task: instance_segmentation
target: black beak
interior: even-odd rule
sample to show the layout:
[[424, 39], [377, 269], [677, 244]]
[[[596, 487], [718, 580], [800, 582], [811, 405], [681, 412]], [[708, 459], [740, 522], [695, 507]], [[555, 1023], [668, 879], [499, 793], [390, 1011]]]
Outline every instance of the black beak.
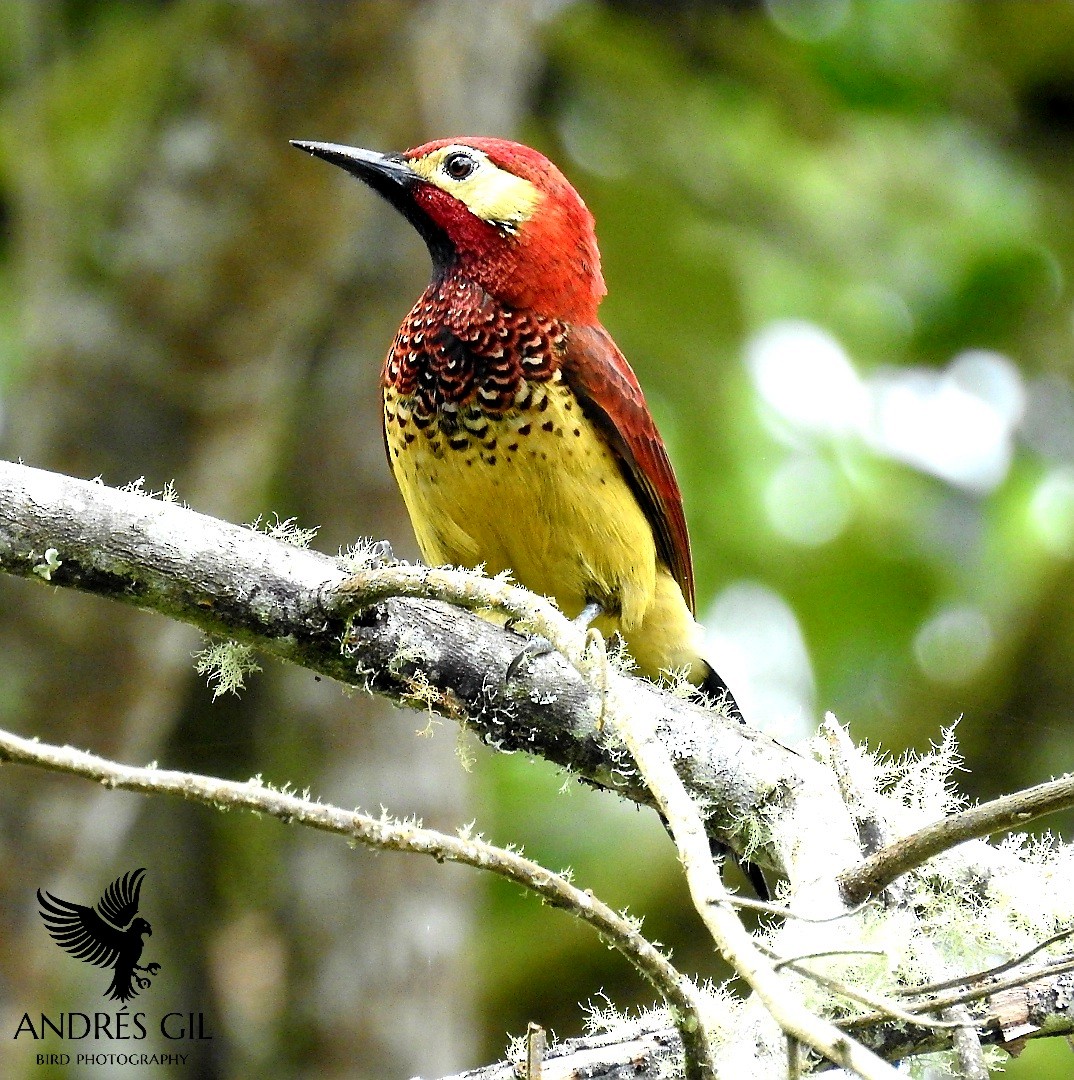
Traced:
[[417, 205], [412, 196], [414, 188], [425, 182], [409, 165], [401, 154], [385, 154], [374, 151], [331, 143], [291, 140], [291, 145], [339, 167], [366, 184], [385, 199], [411, 223], [426, 242], [435, 264], [440, 265], [452, 258], [453, 248], [442, 228], [435, 223]]
[[399, 154], [384, 154], [366, 149], [349, 147], [340, 144], [291, 140], [291, 145], [339, 167], [361, 180], [397, 206], [400, 193], [413, 186], [420, 179]]

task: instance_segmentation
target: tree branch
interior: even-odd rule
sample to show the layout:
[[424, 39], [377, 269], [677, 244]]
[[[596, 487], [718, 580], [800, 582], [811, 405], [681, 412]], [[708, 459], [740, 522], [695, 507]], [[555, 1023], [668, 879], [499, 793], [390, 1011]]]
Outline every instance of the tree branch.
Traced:
[[849, 1069], [867, 1080], [896, 1077], [895, 1070], [828, 1021], [809, 1010], [763, 954], [728, 901], [728, 895], [710, 851], [702, 817], [675, 770], [653, 719], [610, 694], [612, 701], [607, 710], [609, 718], [626, 745], [658, 803], [679, 850], [694, 905], [724, 958], [758, 995], [784, 1032], [830, 1061]]
[[[891, 829], [872, 792], [857, 781], [853, 767], [857, 752], [846, 731], [829, 713], [822, 726], [822, 734], [826, 744], [826, 752], [836, 776], [845, 802], [854, 819], [863, 850], [871, 855], [887, 841]], [[958, 1074], [966, 1080], [987, 1080], [988, 1074], [981, 1042], [969, 1010], [964, 1004], [953, 1004], [941, 1013], [941, 1023], [952, 1027], [952, 1043], [959, 1067]], [[931, 941], [926, 941], [921, 956], [927, 971], [943, 970], [944, 960], [940, 949]], [[896, 894], [889, 897], [890, 904], [904, 909], [911, 919], [915, 918], [909, 896]], [[884, 1015], [906, 1019], [906, 1015], [889, 999], [880, 1005]]]
[[[493, 872], [536, 892], [552, 906], [566, 910], [590, 924], [649, 981], [671, 1007], [687, 1016], [712, 1010], [712, 1002], [700, 1000], [700, 992], [623, 918], [591, 895], [531, 860], [466, 835], [454, 837], [410, 823], [348, 811], [266, 785], [259, 777], [243, 783], [158, 768], [128, 766], [68, 747], [59, 747], [0, 731], [0, 761], [28, 765], [77, 776], [109, 787], [153, 795], [171, 795], [221, 810], [240, 809], [334, 834], [379, 848], [430, 855], [441, 861], [453, 861]], [[985, 971], [962, 983], [979, 982], [977, 989], [930, 999], [909, 1007], [938, 1009], [954, 1002], [986, 998], [973, 1018], [987, 1042], [1005, 1044], [1015, 1053], [1027, 1039], [1074, 1032], [1074, 964], [1065, 964], [988, 985], [1000, 969]], [[569, 1041], [549, 1050], [548, 1059], [566, 1068], [571, 1059], [592, 1077], [622, 1075], [616, 1070], [629, 1063], [636, 1077], [661, 1077], [668, 1060], [681, 1060], [684, 1049], [674, 1029], [653, 1024], [655, 1013], [648, 1020], [622, 1021], [610, 1032]], [[858, 1041], [888, 1060], [945, 1047], [951, 1036], [936, 1025], [914, 1026], [879, 1013], [852, 1021]], [[511, 1061], [474, 1070], [447, 1080], [496, 1080], [518, 1076]]]
[[[627, 1021], [608, 1032], [565, 1041], [550, 1049], [545, 1061], [556, 1066], [558, 1076], [584, 1075], [593, 1080], [618, 1080], [627, 1075], [638, 1080], [663, 1080], [668, 1060], [678, 1056], [676, 1030], [655, 1024], [655, 1017]], [[1066, 1035], [1074, 1030], [1070, 1004], [1074, 997], [1074, 973], [1058, 975], [1023, 988], [994, 991], [973, 1015], [984, 1044], [999, 1045], [1015, 1056], [1034, 1038]], [[940, 1050], [950, 1045], [950, 1031], [876, 1019], [873, 1027], [857, 1031], [857, 1037], [876, 1053], [890, 1061]], [[510, 1059], [447, 1077], [442, 1080], [517, 1080], [516, 1062]]]
[[[514, 586], [467, 571], [381, 563], [371, 554], [340, 560], [284, 544], [261, 533], [212, 520], [172, 503], [0, 461], [0, 572], [105, 596], [199, 626], [339, 680], [460, 721], [494, 747], [543, 755], [586, 781], [662, 810], [678, 843], [695, 901], [720, 946], [758, 992], [717, 1036], [733, 1057], [740, 1037], [755, 1049], [774, 1031], [781, 1037], [769, 1060], [785, 1059], [787, 1041], [758, 999], [762, 999], [791, 1036], [869, 1076], [891, 1071], [797, 999], [794, 974], [778, 975], [744, 931], [709, 860], [707, 838], [717, 839], [784, 874], [788, 921], [769, 932], [781, 955], [795, 956], [839, 945], [844, 952], [864, 951], [886, 917], [883, 906], [851, 910], [839, 882], [851, 881], [863, 847], [882, 847], [890, 821], [906, 816], [869, 777], [871, 767], [848, 740], [811, 745], [801, 754], [708, 708], [622, 674], [580, 636], [552, 605]], [[964, 960], [1022, 951], [1029, 914], [994, 903], [995, 926], [979, 932], [991, 875], [1049, 873], [1043, 864], [978, 842], [947, 855], [946, 872], [965, 876], [977, 892], [964, 914], [967, 937], [980, 936], [981, 948], [964, 952]], [[712, 1062], [700, 1031], [720, 1028], [718, 992], [698, 992], [657, 953], [625, 937], [614, 913], [602, 911], [594, 923], [659, 986], [684, 1026], [686, 1062]], [[894, 1025], [882, 1016], [847, 1023], [863, 1045], [886, 1060], [950, 1045], [950, 1032]], [[503, 674], [520, 649], [519, 636], [460, 608], [507, 611], [555, 642], [560, 651], [537, 659], [508, 683]], [[256, 787], [143, 769], [139, 781], [209, 802], [250, 796]], [[1039, 987], [1016, 1037], [1008, 1025], [998, 1029], [1007, 1040], [1072, 1029], [1060, 983], [1050, 999]], [[885, 952], [891, 954], [896, 978], [862, 984], [883, 997], [899, 991], [897, 955], [909, 959], [910, 982], [927, 952], [907, 949], [896, 919]], [[917, 913], [914, 934], [932, 933], [928, 884], [910, 874], [904, 899]], [[999, 989], [983, 979], [974, 989], [913, 1003], [908, 1011], [964, 1006]], [[1054, 805], [1054, 783], [1014, 799], [1015, 824]], [[311, 802], [306, 823], [356, 836], [356, 817], [328, 822], [335, 810]], [[96, 780], [126, 786], [133, 773], [99, 774], [109, 764], [85, 755], [79, 761]], [[272, 791], [270, 813], [297, 818], [294, 796]], [[8, 756], [60, 752], [10, 737]], [[989, 1023], [978, 1004], [952, 1018], [962, 1025]], [[946, 832], [946, 846], [999, 827], [991, 817], [980, 832]], [[565, 902], [567, 883], [548, 874], [549, 900]], [[947, 892], [937, 926], [946, 926], [958, 897]], [[1040, 975], [1044, 981], [1067, 977], [1051, 967]], [[821, 998], [819, 1010], [842, 1008]], [[1054, 904], [1047, 917], [1062, 920]]]
[[167, 794], [221, 810], [237, 808], [275, 817], [287, 824], [296, 823], [382, 849], [430, 855], [439, 861], [452, 861], [485, 870], [512, 881], [540, 895], [551, 906], [563, 909], [595, 928], [609, 945], [621, 953], [664, 999], [674, 1015], [682, 1016], [681, 1030], [688, 1052], [702, 1029], [702, 1017], [712, 1009], [712, 1002], [690, 979], [673, 967], [664, 955], [639, 933], [637, 926], [588, 892], [571, 884], [565, 877], [513, 852], [472, 837], [463, 830], [457, 837], [421, 827], [420, 823], [395, 821], [385, 813], [377, 818], [358, 812], [345, 810], [266, 785], [259, 776], [242, 783], [191, 773], [123, 765], [71, 747], [57, 747], [0, 730], [0, 761], [35, 766], [88, 779], [109, 787], [151, 795]]
[[[619, 742], [600, 726], [603, 694], [557, 652], [538, 658], [508, 683], [502, 675], [521, 647], [518, 635], [438, 600], [420, 599], [426, 589], [473, 606], [519, 602], [529, 617], [561, 617], [549, 604], [517, 588], [467, 572], [400, 565], [360, 567], [201, 515], [180, 505], [8, 462], [0, 462], [0, 572], [107, 597], [195, 625], [208, 633], [229, 637], [347, 684], [374, 691], [404, 705], [427, 709], [466, 725], [492, 747], [541, 755], [589, 782], [648, 806], [654, 801]], [[617, 693], [657, 719], [666, 744], [691, 751], [675, 754], [675, 765], [691, 797], [706, 808], [706, 830], [741, 854], [749, 844], [752, 858], [778, 870], [805, 889], [799, 905], [815, 914], [836, 914], [845, 907], [834, 887], [834, 876], [857, 860], [859, 852], [836, 788], [826, 769], [749, 727], [613, 670], [608, 676]], [[798, 815], [829, 822], [825, 831], [778, 828]], [[771, 823], [768, 832], [745, 829], [750, 820]], [[347, 579], [352, 583], [339, 596], [334, 591]]]
[[1023, 827], [1033, 820], [1074, 806], [1074, 777], [1067, 776], [959, 812], [889, 844], [840, 876], [840, 887], [848, 903], [855, 904], [878, 894], [897, 879], [937, 855], [967, 841], [1010, 829]]

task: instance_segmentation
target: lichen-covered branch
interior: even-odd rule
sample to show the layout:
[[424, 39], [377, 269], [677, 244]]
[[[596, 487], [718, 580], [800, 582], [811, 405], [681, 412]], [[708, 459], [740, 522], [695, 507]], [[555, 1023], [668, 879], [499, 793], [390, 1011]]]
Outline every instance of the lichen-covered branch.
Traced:
[[[548, 1071], [558, 1076], [584, 1075], [591, 1080], [618, 1080], [627, 1075], [638, 1080], [662, 1080], [667, 1074], [667, 1063], [678, 1059], [677, 1033], [656, 1014], [613, 1022], [607, 1030], [565, 1041], [551, 1048], [547, 1056]], [[1002, 1046], [1011, 1054], [1019, 1054], [1029, 1040], [1042, 1037], [1067, 1035], [1074, 1030], [1074, 1017], [1069, 1015], [1069, 1003], [1074, 995], [1074, 974], [1064, 974], [1015, 989], [997, 991], [982, 1001], [972, 1015], [985, 1045]], [[901, 1022], [879, 1021], [874, 1026], [856, 1030], [856, 1037], [878, 1055], [892, 1061], [941, 1049], [949, 1044], [950, 1033], [941, 1029], [918, 1027]], [[506, 1060], [447, 1077], [441, 1080], [518, 1080], [517, 1061], [510, 1053]]]
[[[464, 571], [346, 562], [196, 513], [181, 505], [8, 462], [0, 462], [0, 570], [47, 586], [77, 589], [157, 612], [247, 644], [330, 677], [466, 724], [493, 747], [534, 753], [567, 768], [581, 778], [649, 806], [654, 801], [622, 747], [599, 723], [603, 704], [600, 692], [558, 652], [539, 657], [509, 682], [502, 677], [523, 642], [518, 635], [440, 600], [416, 598], [432, 591], [475, 606], [495, 606], [506, 597], [531, 605], [527, 613], [561, 618], [550, 605], [518, 588]], [[617, 691], [657, 718], [688, 792], [706, 809], [706, 829], [739, 853], [750, 843], [752, 858], [780, 870], [793, 882], [823, 877], [827, 884], [817, 912], [835, 914], [843, 905], [833, 886], [834, 876], [854, 863], [860, 854], [851, 829], [837, 828], [843, 805], [826, 769], [756, 731], [642, 681], [609, 672]], [[790, 821], [797, 815], [830, 822], [824, 836], [811, 830], [747, 829], [745, 823]], [[348, 592], [334, 593], [347, 580]]]
[[[760, 992], [744, 1003], [711, 991], [677, 1001], [669, 983], [663, 990], [681, 1023], [688, 998], [703, 1022], [685, 1028], [686, 1046], [673, 1040], [680, 1061], [704, 1063], [715, 1045], [721, 1075], [787, 1075], [787, 1029], [818, 1050], [879, 1076], [874, 1058], [846, 1056], [829, 1018], [886, 1061], [951, 1046], [951, 1029], [893, 1023], [847, 1002], [890, 1000], [917, 987], [917, 996], [902, 1008], [934, 1018], [946, 1008], [966, 1007], [950, 1017], [989, 1044], [1072, 1030], [1064, 973], [1053, 945], [1039, 954], [1044, 965], [1032, 989], [994, 982], [983, 970], [1004, 957], [1018, 957], [1074, 922], [1074, 852], [1059, 845], [1009, 839], [998, 846], [970, 839], [949, 782], [957, 751], [947, 735], [932, 754], [894, 764], [868, 754], [841, 735], [790, 749], [710, 708], [625, 675], [596, 652], [553, 606], [508, 583], [466, 571], [382, 562], [371, 549], [348, 559], [330, 558], [255, 531], [209, 519], [175, 503], [0, 461], [0, 570], [46, 587], [74, 588], [152, 610], [348, 683], [459, 721], [495, 747], [540, 754], [583, 780], [660, 809], [670, 823], [702, 910], [718, 923], [716, 940]], [[707, 837], [778, 871], [785, 920], [767, 920], [758, 941], [775, 958], [814, 956], [811, 978], [767, 960], [756, 966], [745, 930], [729, 928], [730, 898], [707, 864]], [[901, 863], [898, 887], [859, 912], [839, 885], [894, 836], [914, 836], [932, 821], [963, 821], [926, 863]], [[537, 658], [509, 681], [504, 676], [523, 638], [472, 612], [496, 609], [555, 642], [558, 652]], [[1007, 1011], [1024, 1019], [991, 1028], [991, 999], [1002, 987], [1024, 996]], [[1043, 804], [1016, 802], [1017, 822]], [[952, 994], [930, 994], [924, 984], [959, 986]], [[821, 1018], [820, 1027], [794, 1022], [793, 1016]], [[784, 988], [802, 1007], [783, 1008]], [[978, 1055], [967, 1039], [962, 1063]], [[706, 1027], [706, 1045], [690, 1039]]]
[[[551, 905], [568, 911], [592, 925], [649, 980], [670, 1006], [688, 1016], [718, 1008], [639, 934], [631, 922], [564, 878], [513, 852], [492, 846], [464, 832], [452, 837], [411, 822], [347, 811], [264, 783], [260, 778], [238, 782], [151, 767], [131, 767], [68, 747], [59, 747], [0, 731], [0, 761], [35, 766], [74, 775], [109, 787], [154, 795], [172, 795], [219, 809], [240, 809], [335, 834], [379, 848], [430, 855], [440, 860], [454, 861], [493, 872], [538, 893]], [[930, 998], [936, 1010], [969, 997], [975, 1004], [973, 1020], [985, 1041], [1017, 1051], [1027, 1039], [1074, 1032], [1074, 973], [1059, 965], [997, 982], [992, 970], [967, 983], [964, 991]], [[549, 1051], [550, 1060], [565, 1069], [572, 1057], [592, 1070], [587, 1075], [616, 1077], [617, 1069], [630, 1062], [636, 1076], [665, 1076], [668, 1063], [682, 1059], [681, 1033], [661, 1022], [667, 1014], [656, 1013], [632, 1020], [617, 1018], [606, 1032], [567, 1042]], [[881, 1057], [892, 1059], [945, 1047], [951, 1035], [941, 1029], [891, 1021], [880, 1014], [854, 1024], [855, 1039]], [[468, 1072], [450, 1080], [510, 1077], [515, 1065], [509, 1061]], [[598, 1071], [596, 1054], [607, 1072]]]
[[857, 903], [880, 892], [900, 877], [937, 855], [967, 841], [1014, 828], [1022, 828], [1032, 821], [1074, 806], [1074, 777], [1067, 776], [958, 812], [886, 845], [862, 862], [840, 875], [840, 886], [849, 903]]
[[576, 887], [568, 879], [514, 852], [488, 843], [462, 829], [456, 837], [423, 827], [417, 822], [396, 820], [383, 813], [378, 817], [343, 809], [266, 785], [259, 776], [243, 783], [191, 773], [121, 764], [71, 747], [55, 746], [0, 730], [0, 762], [35, 766], [88, 779], [109, 787], [153, 795], [167, 794], [223, 810], [242, 809], [335, 834], [379, 849], [430, 855], [439, 861], [453, 861], [493, 873], [535, 892], [551, 906], [563, 909], [592, 926], [612, 948], [620, 952], [663, 998], [669, 1008], [683, 1019], [679, 1027], [688, 1050], [714, 1002], [641, 935], [636, 925], [585, 890]]
[[809, 1010], [789, 982], [785, 981], [757, 945], [730, 904], [718, 867], [712, 859], [702, 817], [677, 773], [652, 717], [635, 709], [609, 692], [608, 717], [656, 798], [679, 851], [693, 903], [721, 954], [759, 997], [785, 1034], [831, 1061], [868, 1080], [895, 1077], [895, 1070], [825, 1019]]

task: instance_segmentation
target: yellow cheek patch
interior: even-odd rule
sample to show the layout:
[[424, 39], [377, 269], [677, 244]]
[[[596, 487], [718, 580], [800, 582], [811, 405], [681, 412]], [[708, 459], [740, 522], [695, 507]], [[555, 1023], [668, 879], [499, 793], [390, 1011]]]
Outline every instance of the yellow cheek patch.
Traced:
[[[423, 157], [409, 161], [410, 166], [419, 176], [459, 200], [477, 217], [487, 222], [513, 230], [530, 218], [544, 195], [529, 181], [497, 167], [485, 155], [471, 147], [451, 145], [438, 149]], [[443, 168], [444, 160], [450, 155], [462, 150], [477, 163], [473, 172], [465, 179], [457, 180], [448, 175]]]

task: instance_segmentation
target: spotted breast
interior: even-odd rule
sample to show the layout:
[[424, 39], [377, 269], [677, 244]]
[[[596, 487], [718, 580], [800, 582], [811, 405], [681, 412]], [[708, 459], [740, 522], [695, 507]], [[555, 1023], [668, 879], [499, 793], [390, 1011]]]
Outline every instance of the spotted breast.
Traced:
[[[621, 466], [563, 378], [560, 365], [570, 328], [533, 312], [515, 312], [486, 295], [478, 286], [457, 277], [433, 283], [414, 306], [392, 345], [383, 369], [384, 431], [389, 458], [409, 512], [424, 559], [432, 564], [483, 565], [490, 574], [508, 570], [526, 588], [554, 597], [567, 615], [575, 615], [591, 600], [600, 602], [607, 616], [599, 624], [607, 633], [621, 629], [626, 635], [641, 622], [655, 589], [656, 555], [652, 531], [626, 481]], [[602, 489], [601, 514], [592, 511], [594, 485]]]

